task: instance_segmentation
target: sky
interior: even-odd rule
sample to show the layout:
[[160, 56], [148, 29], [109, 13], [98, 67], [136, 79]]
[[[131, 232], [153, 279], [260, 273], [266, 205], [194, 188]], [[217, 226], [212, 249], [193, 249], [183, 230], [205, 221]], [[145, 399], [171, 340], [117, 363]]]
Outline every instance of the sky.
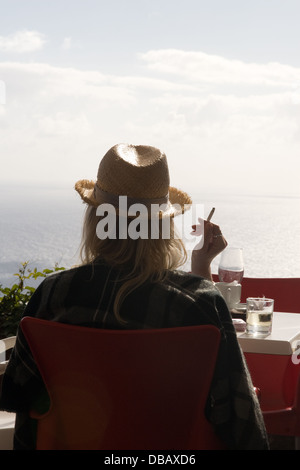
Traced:
[[172, 184], [192, 193], [200, 193], [208, 190], [234, 193], [288, 195], [300, 195], [299, 181], [300, 159], [300, 4], [298, 0], [124, 0], [0, 0], [0, 185], [70, 187], [79, 179], [95, 179], [101, 158], [112, 145], [122, 142], [157, 146], [165, 152], [168, 159]]

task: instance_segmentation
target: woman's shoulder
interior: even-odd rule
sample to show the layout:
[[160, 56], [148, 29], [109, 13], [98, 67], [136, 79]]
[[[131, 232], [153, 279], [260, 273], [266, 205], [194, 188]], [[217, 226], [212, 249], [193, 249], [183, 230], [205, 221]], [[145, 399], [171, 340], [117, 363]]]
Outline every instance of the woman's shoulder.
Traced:
[[85, 279], [87, 280], [91, 275], [91, 267], [84, 265], [78, 265], [62, 270], [57, 271], [47, 275], [45, 279], [38, 285], [34, 294], [34, 298], [40, 297], [44, 299], [52, 295], [58, 291], [61, 293], [69, 291], [71, 285], [75, 285], [82, 284]]
[[48, 284], [52, 284], [58, 281], [65, 281], [78, 278], [78, 280], [82, 280], [82, 281], [91, 279], [95, 272], [99, 272], [99, 270], [104, 272], [108, 268], [104, 263], [96, 262], [98, 263], [90, 262], [92, 263], [81, 264], [75, 265], [71, 267], [66, 269], [60, 270], [58, 272], [54, 272], [48, 275], [43, 282]]
[[219, 308], [227, 310], [225, 302], [219, 290], [215, 285], [213, 281], [209, 280], [191, 273], [178, 270], [169, 273], [166, 282], [168, 286], [175, 289], [182, 295], [188, 297], [193, 301], [200, 302], [208, 302], [209, 304], [218, 305]]
[[57, 271], [55, 271], [47, 275], [45, 279], [43, 280], [42, 284], [51, 284], [55, 283], [59, 280], [62, 279], [71, 278], [77, 275], [80, 275], [81, 272], [85, 270], [84, 266], [82, 265], [78, 265], [68, 268], [64, 268]]
[[169, 271], [167, 278], [167, 282], [171, 284], [176, 285], [184, 290], [187, 290], [194, 293], [201, 292], [208, 292], [219, 293], [215, 286], [214, 282], [199, 276], [192, 274], [192, 273], [179, 270]]

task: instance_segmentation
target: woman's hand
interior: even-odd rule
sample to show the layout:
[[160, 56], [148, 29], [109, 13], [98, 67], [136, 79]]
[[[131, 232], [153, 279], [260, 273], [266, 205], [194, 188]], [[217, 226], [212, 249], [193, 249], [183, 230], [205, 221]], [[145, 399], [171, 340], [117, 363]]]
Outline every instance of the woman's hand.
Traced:
[[[226, 248], [227, 242], [222, 233], [219, 226], [205, 220], [199, 219], [200, 224], [204, 223], [203, 238], [202, 242], [195, 247], [192, 253], [192, 262], [191, 269], [193, 274], [199, 275], [210, 280], [212, 280], [211, 270], [210, 266], [213, 259]], [[194, 232], [196, 236], [198, 231], [199, 226], [193, 225], [192, 227]]]

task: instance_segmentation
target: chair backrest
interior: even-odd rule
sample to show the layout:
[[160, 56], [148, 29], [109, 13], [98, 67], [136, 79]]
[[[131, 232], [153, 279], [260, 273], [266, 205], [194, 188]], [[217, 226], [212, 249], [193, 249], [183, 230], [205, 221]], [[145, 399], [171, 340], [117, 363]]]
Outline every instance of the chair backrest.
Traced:
[[299, 295], [300, 291], [300, 278], [245, 278], [242, 282], [242, 301], [246, 301], [246, 297], [268, 297], [274, 299], [274, 309], [277, 311], [297, 313], [300, 313], [300, 299]]
[[[274, 298], [274, 309], [278, 311], [296, 313], [300, 313], [300, 299], [299, 295], [300, 289], [300, 278], [254, 278], [244, 277], [242, 281], [242, 295], [241, 302], [245, 302], [247, 297], [264, 297]], [[214, 274], [213, 277], [214, 281], [218, 283], [218, 276]]]
[[[268, 434], [274, 435], [291, 436], [297, 436], [297, 443], [300, 444], [300, 363], [294, 364], [290, 356], [246, 353], [245, 355], [253, 381], [259, 387], [261, 394], [260, 403], [266, 427]], [[266, 374], [266, 371], [271, 371], [271, 373]]]
[[106, 330], [69, 325], [26, 317], [21, 322], [21, 326], [48, 390], [51, 403], [49, 411], [38, 419], [37, 449], [214, 449], [223, 447], [205, 416], [205, 406], [213, 374], [219, 346], [220, 331], [212, 325], [150, 330]]

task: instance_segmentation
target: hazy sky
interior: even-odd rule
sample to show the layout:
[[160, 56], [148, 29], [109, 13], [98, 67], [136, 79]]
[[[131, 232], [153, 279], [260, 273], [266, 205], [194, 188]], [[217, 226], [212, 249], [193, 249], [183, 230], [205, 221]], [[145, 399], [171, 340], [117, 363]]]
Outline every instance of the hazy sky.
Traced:
[[172, 183], [188, 191], [199, 192], [207, 188], [250, 193], [299, 194], [300, 146], [300, 0], [292, 0], [108, 0], [0, 0], [0, 182], [13, 184], [32, 183], [66, 186], [71, 185], [78, 179], [95, 177], [101, 156], [113, 145], [120, 142], [154, 145], [164, 149], [168, 158]]

